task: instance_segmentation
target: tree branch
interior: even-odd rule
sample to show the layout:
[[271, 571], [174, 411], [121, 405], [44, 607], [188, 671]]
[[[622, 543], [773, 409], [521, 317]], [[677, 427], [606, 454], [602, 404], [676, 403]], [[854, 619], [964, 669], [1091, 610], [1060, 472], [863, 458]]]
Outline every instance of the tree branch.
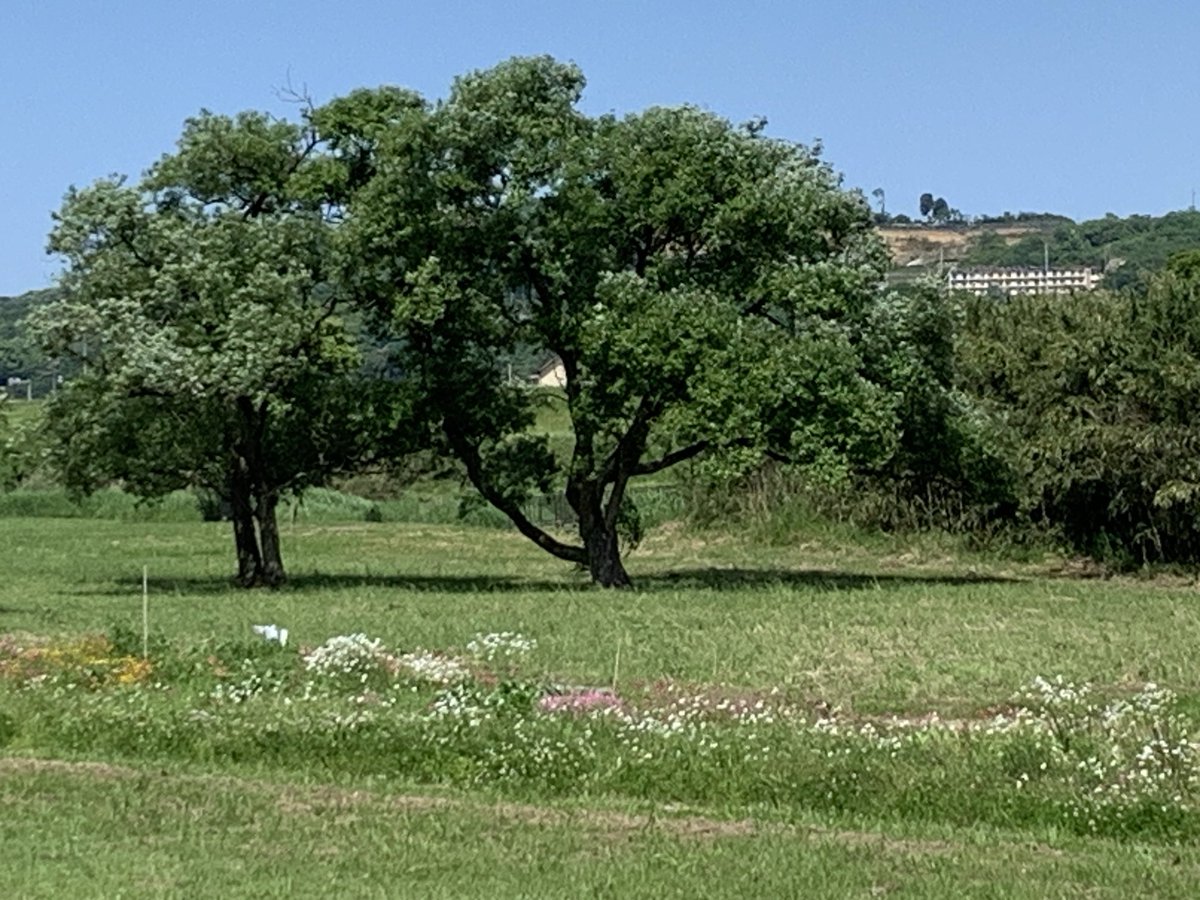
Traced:
[[[284, 174], [285, 180], [293, 175], [321, 142], [315, 134], [309, 134], [305, 143]], [[250, 220], [262, 213], [271, 197], [272, 192], [267, 188], [258, 193], [243, 211], [243, 219]]]
[[644, 396], [640, 402], [629, 428], [609, 454], [601, 468], [600, 484], [612, 483], [613, 489], [604, 511], [605, 522], [610, 528], [615, 525], [629, 479], [634, 475], [648, 440], [651, 423], [662, 407], [662, 403]]
[[647, 475], [656, 473], [679, 463], [698, 456], [710, 447], [710, 441], [702, 440], [688, 446], [669, 452], [656, 460], [639, 463], [633, 470], [633, 475]]
[[760, 315], [778, 327], [787, 330], [787, 324], [766, 309], [767, 299], [768, 298], [764, 297], [742, 308], [741, 315], [745, 317], [756, 315]]
[[635, 473], [635, 470], [649, 434], [650, 424], [661, 408], [661, 403], [643, 395], [637, 409], [634, 413], [629, 427], [606, 457], [600, 468], [598, 479], [601, 484], [611, 483], [622, 471], [626, 478]]
[[582, 547], [563, 543], [554, 538], [527, 518], [517, 504], [499, 492], [487, 481], [482, 470], [482, 464], [477, 447], [469, 443], [450, 426], [443, 426], [452, 448], [467, 470], [470, 481], [486, 500], [507, 516], [521, 534], [552, 555], [565, 561], [582, 564], [587, 560], [586, 550]]

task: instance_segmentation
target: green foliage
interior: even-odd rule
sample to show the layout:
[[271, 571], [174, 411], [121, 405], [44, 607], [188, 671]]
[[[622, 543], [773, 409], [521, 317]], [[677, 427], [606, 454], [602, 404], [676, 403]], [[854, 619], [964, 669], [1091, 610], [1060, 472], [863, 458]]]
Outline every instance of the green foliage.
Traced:
[[772, 541], [786, 540], [818, 526], [819, 519], [862, 527], [904, 531], [938, 529], [984, 537], [1010, 519], [1017, 508], [1017, 471], [1012, 462], [1012, 438], [977, 401], [959, 388], [956, 353], [963, 312], [960, 301], [929, 283], [882, 294], [864, 313], [857, 346], [862, 379], [882, 390], [893, 427], [871, 454], [845, 454], [859, 465], [836, 467], [813, 465], [781, 470], [774, 461], [748, 474], [706, 463], [692, 471], [690, 516], [711, 528], [736, 521]]
[[1074, 224], [1072, 219], [1066, 216], [1045, 212], [1020, 211], [1015, 214], [1009, 211], [1005, 211], [999, 215], [983, 215], [975, 217], [974, 221], [979, 224], [1011, 224], [1015, 223], [1044, 225], [1065, 224]]
[[[859, 488], [913, 499], [921, 506], [899, 503], [878, 522], [886, 527], [940, 527], [952, 530], [976, 529], [1013, 514], [1016, 497], [1015, 474], [1006, 456], [1001, 434], [974, 400], [959, 390], [955, 352], [962, 314], [960, 302], [929, 284], [887, 295], [873, 310], [865, 328], [862, 354], [866, 377], [888, 390], [894, 402], [894, 417], [900, 434], [894, 448], [875, 468], [860, 471]], [[905, 515], [914, 508], [921, 510], [916, 516]]]
[[300, 126], [248, 111], [231, 118], [205, 112], [187, 122], [175, 153], [163, 157], [136, 186], [114, 178], [68, 194], [49, 244], [67, 262], [57, 301], [33, 314], [31, 326], [49, 354], [77, 359], [83, 369], [48, 406], [46, 429], [65, 485], [83, 494], [116, 480], [140, 497], [152, 498], [195, 487], [228, 502], [237, 540], [239, 578], [244, 584], [275, 583], [283, 578], [274, 513], [281, 496], [321, 484], [372, 450], [374, 436], [393, 427], [385, 389], [361, 382], [356, 342], [338, 316], [339, 292], [328, 276], [333, 264], [330, 235], [339, 197], [321, 193], [337, 154], [322, 154], [323, 139], [311, 121]]
[[[948, 202], [942, 197], [936, 197], [932, 194], [927, 192], [922, 194], [919, 199], [919, 212], [928, 222], [942, 224], [964, 222], [965, 218], [960, 211], [949, 206]], [[907, 217], [895, 217], [890, 220], [885, 216], [881, 216], [881, 224], [885, 224], [890, 221], [898, 223], [902, 220], [907, 223]]]
[[46, 469], [40, 431], [42, 406], [39, 402], [11, 401], [0, 394], [0, 493], [37, 480]]
[[60, 487], [19, 488], [0, 494], [0, 517], [72, 518], [99, 519], [127, 522], [189, 522], [198, 520], [196, 497], [188, 491], [173, 492], [151, 500], [142, 500], [115, 487], [101, 488], [84, 497], [76, 497]]
[[[841, 190], [838, 178], [816, 150], [765, 137], [760, 126], [740, 128], [698, 108], [656, 108], [622, 118], [588, 118], [576, 108], [585, 82], [575, 67], [538, 57], [515, 60], [457, 79], [448, 100], [428, 110], [415, 105], [395, 123], [380, 147], [377, 175], [350, 204], [347, 252], [358, 287], [384, 333], [397, 337], [397, 367], [418, 380], [448, 448], [462, 461], [475, 487], [542, 547], [569, 561], [585, 563], [601, 583], [625, 584], [614, 535], [630, 480], [704, 453], [724, 456], [738, 466], [767, 450], [809, 465], [835, 467], [875, 453], [886, 424], [886, 400], [859, 375], [853, 332], [882, 275], [884, 252], [870, 231], [870, 212], [862, 196]], [[500, 378], [496, 362], [527, 347], [541, 348], [563, 360], [572, 433], [571, 459], [559, 471], [546, 445], [523, 437], [533, 417], [531, 396]], [[563, 482], [579, 523], [578, 546], [553, 539], [522, 515], [519, 503], [534, 492]]]
[[55, 361], [46, 356], [22, 325], [22, 320], [36, 309], [54, 300], [56, 295], [54, 290], [29, 291], [17, 297], [0, 297], [0, 388], [4, 387], [10, 377], [33, 380], [35, 396], [42, 396], [50, 391], [54, 377], [59, 374], [69, 377], [75, 372], [71, 360]]
[[1014, 298], [1004, 305], [985, 300], [972, 301], [962, 348], [962, 373], [965, 389], [992, 409], [1012, 435], [1024, 511], [1033, 519], [1057, 528], [1074, 547], [1118, 564], [1200, 560], [1200, 473], [1196, 460], [1200, 445], [1195, 402], [1200, 385], [1200, 327], [1192, 282], [1167, 274], [1138, 294], [1093, 293], [1066, 298]]

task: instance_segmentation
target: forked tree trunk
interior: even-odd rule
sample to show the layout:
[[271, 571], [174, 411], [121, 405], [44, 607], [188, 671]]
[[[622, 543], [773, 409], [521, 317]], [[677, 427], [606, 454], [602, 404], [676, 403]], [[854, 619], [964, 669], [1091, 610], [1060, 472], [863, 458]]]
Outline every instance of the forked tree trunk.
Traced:
[[237, 562], [237, 583], [243, 587], [269, 586], [274, 587], [283, 583], [286, 577], [282, 560], [277, 519], [278, 494], [271, 493], [256, 499], [247, 466], [241, 461], [230, 476], [230, 501]]
[[568, 483], [567, 496], [579, 518], [579, 533], [584, 546], [587, 566], [593, 582], [603, 587], [620, 588], [629, 587], [631, 582], [621, 560], [619, 543], [615, 525], [610, 525], [604, 514], [602, 503], [603, 489], [591, 480]]
[[631, 582], [622, 562], [615, 524], [607, 521], [602, 504], [604, 489], [595, 478], [569, 476], [566, 487], [566, 498], [578, 519], [578, 530], [582, 546], [562, 543], [529, 520], [518, 504], [510, 500], [485, 477], [478, 447], [453, 428], [451, 423], [443, 423], [454, 453], [466, 466], [468, 476], [482, 496], [507, 515], [522, 534], [556, 557], [578, 565], [586, 565], [594, 583], [604, 587], [619, 588], [629, 587]]

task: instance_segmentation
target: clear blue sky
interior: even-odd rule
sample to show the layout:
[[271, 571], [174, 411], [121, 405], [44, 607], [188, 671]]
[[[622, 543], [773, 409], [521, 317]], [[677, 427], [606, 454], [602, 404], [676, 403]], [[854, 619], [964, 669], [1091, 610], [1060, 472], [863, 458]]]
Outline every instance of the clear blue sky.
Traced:
[[696, 103], [737, 121], [765, 114], [775, 135], [807, 142], [819, 137], [849, 186], [886, 190], [889, 211], [914, 213], [919, 193], [931, 190], [968, 214], [1047, 209], [1077, 218], [1184, 208], [1200, 182], [1200, 7], [1194, 0], [1000, 0], [909, 0], [555, 2], [352, 0], [0, 0], [0, 121], [4, 126], [0, 155], [0, 296], [49, 284], [59, 265], [43, 252], [51, 215], [67, 187], [113, 172], [137, 175], [173, 144], [184, 118], [204, 107], [225, 113], [255, 107], [286, 115], [295, 111], [275, 95], [289, 78], [319, 102], [358, 86], [396, 83], [441, 97], [454, 75], [513, 55], [547, 53], [579, 63], [590, 80], [584, 104], [592, 112], [637, 110], [653, 104]]

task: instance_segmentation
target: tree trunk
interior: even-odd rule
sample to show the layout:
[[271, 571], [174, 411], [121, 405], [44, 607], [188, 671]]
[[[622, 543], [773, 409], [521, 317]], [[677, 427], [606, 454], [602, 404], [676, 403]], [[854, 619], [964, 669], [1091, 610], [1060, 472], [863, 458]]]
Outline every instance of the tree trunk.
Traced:
[[252, 518], [242, 518], [235, 516], [233, 525], [237, 562], [237, 583], [244, 587], [254, 587], [260, 583], [262, 572], [262, 562], [254, 530]]
[[249, 397], [240, 396], [236, 402], [240, 420], [240, 429], [230, 479], [234, 516], [235, 539], [238, 549], [239, 583], [247, 587], [262, 585], [276, 587], [286, 579], [282, 562], [276, 513], [278, 502], [278, 492], [269, 486], [262, 445], [265, 423], [266, 409], [264, 404], [256, 410]]
[[259, 584], [262, 577], [263, 562], [255, 527], [253, 508], [248, 480], [243, 471], [234, 471], [230, 480], [230, 502], [232, 513], [232, 521], [237, 559], [237, 583], [244, 587], [253, 587]]
[[586, 561], [593, 583], [604, 587], [621, 588], [630, 586], [631, 582], [621, 560], [619, 544], [614, 521], [610, 523], [604, 513], [602, 502], [604, 489], [592, 479], [573, 479], [568, 479], [567, 498], [578, 516], [580, 537], [584, 545]]
[[602, 516], [593, 524], [585, 538], [589, 571], [594, 583], [604, 587], [615, 588], [623, 588], [631, 586], [631, 582], [622, 562], [616, 529], [608, 527]]
[[272, 493], [261, 498], [258, 504], [256, 515], [258, 527], [262, 561], [262, 569], [261, 580], [263, 584], [272, 587], [280, 586], [286, 578], [281, 556], [277, 518], [278, 496]]

